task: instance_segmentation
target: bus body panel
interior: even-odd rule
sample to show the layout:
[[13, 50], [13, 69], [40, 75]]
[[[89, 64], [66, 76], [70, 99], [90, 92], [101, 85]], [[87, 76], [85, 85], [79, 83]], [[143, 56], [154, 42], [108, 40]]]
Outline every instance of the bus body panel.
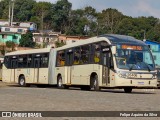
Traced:
[[48, 72], [48, 84], [53, 85], [57, 84], [57, 82], [55, 78], [55, 74], [56, 76], [55, 71], [56, 57], [56, 50], [55, 49], [51, 49], [50, 53], [49, 54], [49, 59]]

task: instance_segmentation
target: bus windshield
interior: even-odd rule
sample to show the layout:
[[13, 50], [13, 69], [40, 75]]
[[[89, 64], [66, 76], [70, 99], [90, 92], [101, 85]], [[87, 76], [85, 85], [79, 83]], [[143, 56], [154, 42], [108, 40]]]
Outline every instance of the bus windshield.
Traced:
[[115, 56], [116, 58], [117, 67], [120, 69], [126, 69], [131, 71], [132, 70], [146, 70], [151, 71], [155, 70], [155, 67], [151, 53], [149, 50], [148, 46], [131, 45], [117, 45], [117, 51]]

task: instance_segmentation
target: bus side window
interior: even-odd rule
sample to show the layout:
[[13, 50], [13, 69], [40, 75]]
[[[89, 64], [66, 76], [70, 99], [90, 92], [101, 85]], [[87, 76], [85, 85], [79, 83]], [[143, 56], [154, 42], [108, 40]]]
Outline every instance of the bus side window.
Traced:
[[94, 63], [99, 63], [100, 61], [100, 46], [101, 45], [97, 44], [92, 45], [94, 46]]
[[94, 60], [95, 63], [99, 63], [100, 61], [100, 53], [99, 52], [95, 52], [94, 59]]
[[11, 61], [10, 61], [8, 56], [5, 56], [4, 60], [4, 64], [6, 68], [10, 68]]
[[27, 66], [27, 55], [20, 55], [18, 58], [18, 68], [26, 68]]
[[42, 59], [41, 63], [41, 67], [45, 68], [48, 67], [49, 54], [47, 53], [45, 53], [43, 54], [41, 59]]
[[27, 67], [30, 68], [32, 67], [32, 55], [30, 55], [32, 54], [28, 55], [27, 60]]
[[91, 52], [90, 51], [90, 45], [84, 45], [86, 46], [82, 46], [81, 49], [81, 59], [83, 64], [91, 62], [89, 60]]
[[75, 65], [80, 64], [80, 49], [81, 51], [80, 47], [76, 47], [78, 48], [75, 48], [74, 55], [74, 60], [73, 64]]
[[59, 51], [57, 55], [57, 66], [64, 66], [65, 64], [65, 52], [63, 51]]

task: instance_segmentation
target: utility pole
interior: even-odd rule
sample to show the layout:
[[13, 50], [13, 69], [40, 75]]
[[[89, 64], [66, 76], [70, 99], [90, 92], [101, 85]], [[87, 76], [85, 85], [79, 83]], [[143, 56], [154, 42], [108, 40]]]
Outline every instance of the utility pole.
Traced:
[[7, 25], [11, 26], [11, 1], [9, 1], [9, 9], [8, 22], [9, 24]]
[[144, 37], [143, 41], [146, 41], [146, 30], [144, 30]]
[[13, 22], [14, 10], [14, 0], [12, 0], [12, 9], [11, 22], [11, 26], [13, 26]]

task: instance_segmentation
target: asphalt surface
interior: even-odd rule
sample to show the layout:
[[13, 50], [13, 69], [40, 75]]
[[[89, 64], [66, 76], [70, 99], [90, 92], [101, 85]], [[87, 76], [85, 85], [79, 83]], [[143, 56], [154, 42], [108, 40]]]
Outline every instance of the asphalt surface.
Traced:
[[[58, 89], [52, 86], [44, 88], [39, 88], [34, 86], [30, 87], [19, 87], [16, 85], [12, 84], [8, 84], [0, 82], [0, 111], [160, 111], [160, 89], [133, 89], [133, 92], [129, 94], [125, 93], [124, 93], [123, 89], [112, 89], [102, 90], [98, 92], [90, 91], [83, 91], [79, 89], [72, 88], [65, 90], [67, 89]], [[114, 118], [106, 118], [100, 117], [102, 118], [91, 117], [93, 118], [85, 117], [83, 118], [77, 117], [72, 118], [68, 117], [59, 117], [57, 118], [45, 118], [45, 120], [47, 119], [68, 120], [77, 119], [84, 119], [89, 120], [87, 119], [95, 120], [104, 119], [104, 120], [108, 119], [112, 119]], [[124, 118], [115, 118], [113, 119], [115, 120], [124, 119], [131, 120], [136, 118], [126, 118], [122, 117]], [[150, 118], [139, 117], [140, 120], [147, 119], [149, 120]], [[160, 118], [155, 117], [151, 119], [160, 119]], [[16, 119], [27, 119], [25, 118], [13, 118]], [[1, 117], [0, 120], [2, 119]], [[36, 118], [31, 118], [34, 119]]]

